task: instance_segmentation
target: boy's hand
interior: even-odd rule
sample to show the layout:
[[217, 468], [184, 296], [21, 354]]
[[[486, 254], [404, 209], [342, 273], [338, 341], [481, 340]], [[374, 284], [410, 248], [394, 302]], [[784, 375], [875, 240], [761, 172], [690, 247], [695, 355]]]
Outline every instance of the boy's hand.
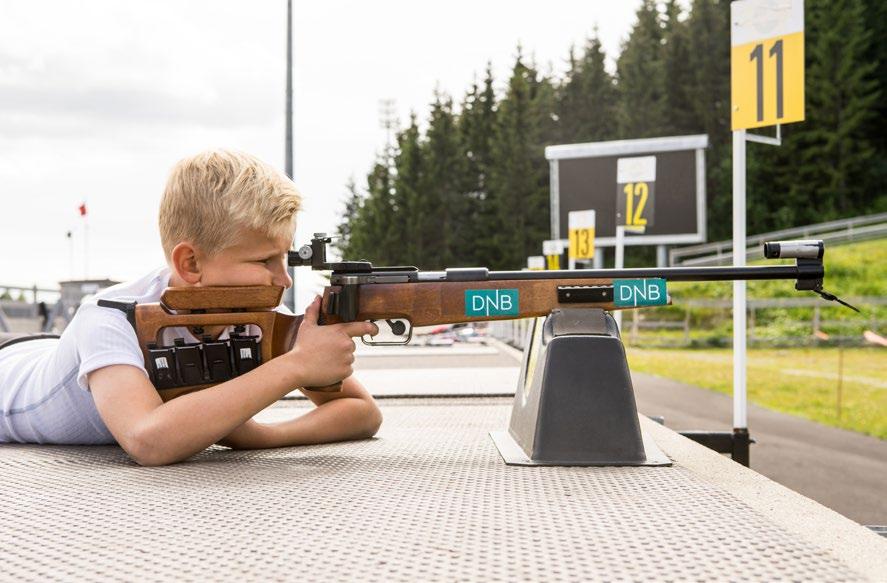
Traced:
[[302, 322], [299, 328], [295, 344], [287, 355], [298, 371], [296, 382], [299, 386], [328, 386], [339, 382], [352, 375], [355, 347], [353, 337], [378, 334], [378, 326], [369, 322], [352, 322], [320, 326], [317, 322], [320, 309], [321, 298], [317, 297], [307, 308]]

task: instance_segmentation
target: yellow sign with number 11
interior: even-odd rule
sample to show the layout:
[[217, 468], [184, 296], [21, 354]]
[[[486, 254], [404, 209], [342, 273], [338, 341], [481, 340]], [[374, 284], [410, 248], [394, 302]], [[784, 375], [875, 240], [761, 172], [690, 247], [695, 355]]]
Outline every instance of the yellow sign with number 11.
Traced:
[[804, 55], [803, 0], [739, 0], [731, 3], [731, 56], [732, 130], [739, 130], [804, 121]]

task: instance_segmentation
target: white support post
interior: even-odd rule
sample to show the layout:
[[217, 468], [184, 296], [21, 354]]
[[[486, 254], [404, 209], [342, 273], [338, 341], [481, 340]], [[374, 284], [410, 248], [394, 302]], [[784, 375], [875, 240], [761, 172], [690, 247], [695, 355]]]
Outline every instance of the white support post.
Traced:
[[667, 249], [666, 245], [657, 245], [657, 267], [668, 267], [668, 258]]
[[73, 236], [73, 231], [69, 231], [68, 234], [69, 256], [69, 279], [76, 279], [75, 254], [75, 246]]
[[[733, 281], [733, 429], [747, 429], [747, 407], [746, 364], [747, 360], [746, 347], [746, 310], [747, 304], [746, 281]], [[733, 136], [733, 266], [745, 266], [746, 262], [746, 130], [735, 130]]]
[[89, 231], [88, 216], [84, 215], [83, 229], [84, 235], [84, 273], [83, 278], [88, 281], [89, 277]]
[[[615, 269], [622, 269], [624, 266], [624, 253], [625, 231], [625, 227], [617, 224], [616, 229], [615, 256]], [[622, 326], [622, 310], [614, 310], [614, 316], [617, 326], [621, 334]]]

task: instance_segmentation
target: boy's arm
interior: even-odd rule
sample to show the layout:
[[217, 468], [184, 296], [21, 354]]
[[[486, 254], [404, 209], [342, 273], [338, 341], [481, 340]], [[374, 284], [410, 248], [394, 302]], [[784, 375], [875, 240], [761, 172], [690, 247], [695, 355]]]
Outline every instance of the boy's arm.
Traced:
[[142, 370], [130, 365], [111, 365], [89, 373], [88, 382], [101, 417], [116, 440], [141, 465], [160, 465], [182, 460], [220, 440], [287, 393], [295, 386], [323, 386], [351, 376], [354, 346], [351, 336], [377, 333], [375, 325], [364, 322], [318, 326], [319, 299], [307, 309], [293, 350], [267, 362], [250, 372], [209, 388], [181, 396], [164, 403]]
[[285, 379], [291, 375], [274, 359], [242, 376], [203, 390], [181, 396], [164, 403], [153, 386], [140, 369], [127, 365], [113, 365], [99, 369], [89, 374], [88, 380], [98, 411], [109, 430], [121, 446], [141, 465], [162, 465], [182, 460], [202, 450], [219, 440], [290, 390], [292, 386]]
[[262, 423], [249, 420], [217, 443], [230, 447], [241, 449], [253, 449], [321, 443], [371, 437], [377, 432], [382, 420], [381, 412], [369, 393], [353, 375], [343, 381], [341, 393], [321, 393], [302, 390], [317, 407], [296, 418], [280, 422]]

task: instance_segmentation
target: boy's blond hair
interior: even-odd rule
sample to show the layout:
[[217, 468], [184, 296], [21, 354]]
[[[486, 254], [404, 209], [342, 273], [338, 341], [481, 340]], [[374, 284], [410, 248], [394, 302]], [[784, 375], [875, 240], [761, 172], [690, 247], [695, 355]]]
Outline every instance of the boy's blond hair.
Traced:
[[206, 151], [182, 160], [175, 165], [167, 182], [160, 206], [159, 225], [161, 240], [166, 258], [170, 260], [172, 249], [179, 243], [187, 240], [209, 255], [214, 254], [236, 244], [239, 231], [244, 228], [254, 229], [270, 237], [292, 236], [296, 213], [301, 208], [301, 197], [291, 180], [268, 164], [247, 153], [219, 149]]

